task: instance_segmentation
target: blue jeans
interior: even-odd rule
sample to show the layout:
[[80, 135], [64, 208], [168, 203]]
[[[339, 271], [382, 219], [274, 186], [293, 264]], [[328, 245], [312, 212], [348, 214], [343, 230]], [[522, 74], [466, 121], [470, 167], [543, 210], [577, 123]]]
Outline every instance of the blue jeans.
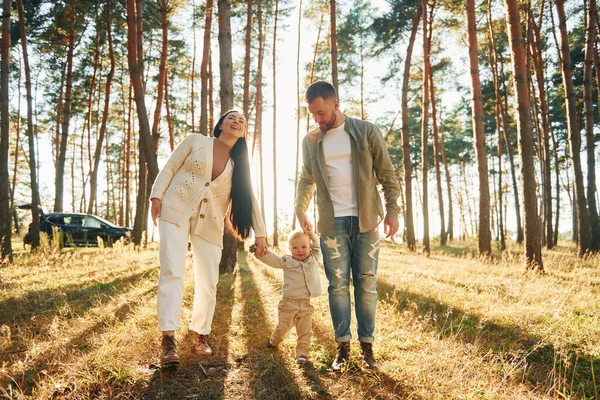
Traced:
[[355, 310], [358, 328], [358, 339], [362, 342], [372, 343], [374, 330], [377, 299], [376, 278], [379, 250], [379, 233], [377, 229], [360, 233], [358, 217], [349, 216], [334, 218], [334, 237], [321, 237], [321, 243], [325, 272], [329, 282], [328, 291], [329, 304], [336, 342], [344, 342], [350, 340], [351, 301], [349, 287], [351, 275], [354, 286]]

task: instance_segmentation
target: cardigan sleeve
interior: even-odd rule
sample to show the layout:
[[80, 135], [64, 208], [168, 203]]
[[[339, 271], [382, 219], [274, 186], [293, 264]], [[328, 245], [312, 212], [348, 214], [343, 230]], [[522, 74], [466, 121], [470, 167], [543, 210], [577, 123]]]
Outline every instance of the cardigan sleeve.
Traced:
[[254, 232], [254, 237], [266, 237], [267, 235], [266, 228], [262, 216], [258, 202], [254, 194], [252, 196], [252, 228]]
[[155, 198], [162, 199], [172, 179], [177, 172], [179, 170], [190, 153], [192, 148], [192, 141], [195, 135], [189, 135], [178, 145], [172, 153], [167, 162], [157, 176], [154, 182], [150, 196], [150, 199]]

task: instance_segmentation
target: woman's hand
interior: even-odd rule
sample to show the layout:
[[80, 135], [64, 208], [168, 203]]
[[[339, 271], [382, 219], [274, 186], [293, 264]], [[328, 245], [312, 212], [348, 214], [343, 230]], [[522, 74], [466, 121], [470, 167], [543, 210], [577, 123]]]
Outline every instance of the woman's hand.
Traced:
[[255, 253], [254, 253], [257, 257], [261, 257], [267, 254], [268, 248], [267, 250], [267, 245], [266, 238], [264, 237], [257, 237], [256, 236], [254, 245], [255, 247]]
[[157, 219], [160, 218], [161, 214], [161, 206], [162, 204], [161, 199], [157, 198], [152, 198], [151, 201], [151, 214], [154, 226], [157, 226]]

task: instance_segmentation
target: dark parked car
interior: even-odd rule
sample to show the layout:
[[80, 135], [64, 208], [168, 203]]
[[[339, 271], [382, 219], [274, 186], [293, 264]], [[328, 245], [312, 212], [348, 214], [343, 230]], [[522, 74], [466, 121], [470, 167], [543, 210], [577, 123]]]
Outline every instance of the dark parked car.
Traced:
[[[61, 236], [62, 244], [66, 246], [74, 245], [77, 246], [97, 246], [99, 236], [105, 244], [110, 245], [123, 237], [127, 243], [131, 237], [132, 229], [118, 226], [102, 218], [92, 214], [70, 213], [57, 213], [43, 214], [40, 218], [40, 231], [46, 233], [52, 240], [53, 234], [53, 227], [56, 227]], [[31, 225], [30, 230], [24, 237], [24, 244], [31, 244]]]

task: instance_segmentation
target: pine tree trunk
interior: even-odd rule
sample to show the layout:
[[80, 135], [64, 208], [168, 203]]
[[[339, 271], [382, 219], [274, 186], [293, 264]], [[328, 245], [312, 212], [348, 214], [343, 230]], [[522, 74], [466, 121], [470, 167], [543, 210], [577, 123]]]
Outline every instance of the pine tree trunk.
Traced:
[[9, 195], [9, 180], [8, 163], [10, 119], [9, 112], [9, 70], [10, 48], [10, 29], [11, 21], [10, 16], [11, 0], [3, 0], [2, 37], [0, 76], [0, 175], [0, 227], [1, 261], [7, 259], [12, 263], [11, 222]]
[[[444, 132], [443, 129], [440, 129], [440, 137], [441, 153], [445, 171], [446, 185], [447, 192], [448, 198], [448, 216], [447, 231], [447, 239], [451, 241], [454, 237], [454, 229], [453, 212], [454, 204], [453, 206], [452, 186], [450, 172], [449, 167], [446, 156]], [[440, 122], [442, 119], [440, 116]], [[440, 126], [443, 127], [443, 124]]]
[[[544, 62], [542, 54], [542, 41], [540, 29], [541, 23], [536, 24], [530, 9], [530, 20], [533, 30], [535, 36], [535, 40], [532, 47], [533, 51], [533, 58], [540, 103], [542, 123], [542, 135], [541, 139], [542, 143], [542, 180], [543, 196], [542, 201], [544, 213], [544, 231], [546, 239], [546, 246], [549, 250], [554, 246], [553, 233], [552, 204], [551, 162], [550, 159], [550, 130], [551, 122], [549, 116], [549, 108], [546, 95], [544, 69]], [[543, 13], [543, 2], [540, 14], [540, 20]]]
[[578, 235], [578, 254], [581, 256], [585, 255], [590, 249], [590, 226], [589, 215], [585, 195], [585, 191], [580, 153], [581, 145], [581, 139], [578, 125], [577, 110], [575, 95], [572, 77], [572, 65], [570, 56], [568, 35], [567, 31], [563, 0], [556, 0], [556, 6], [559, 25], [562, 62], [562, 70], [563, 82], [566, 93], [567, 122], [570, 146], [570, 153], [573, 167], [575, 194], [575, 202], [577, 207], [578, 221], [577, 225]]
[[208, 122], [208, 113], [209, 105], [208, 98], [209, 94], [208, 89], [208, 81], [209, 75], [208, 71], [211, 41], [210, 37], [212, 20], [213, 2], [212, 0], [206, 0], [206, 11], [204, 31], [203, 50], [201, 65], [201, 91], [200, 98], [201, 102], [200, 109], [200, 123], [199, 132], [207, 137], [209, 133]]
[[155, 148], [158, 148], [160, 136], [158, 128], [160, 123], [162, 108], [164, 100], [164, 90], [167, 71], [168, 49], [168, 35], [169, 21], [168, 16], [169, 0], [159, 0], [158, 3], [160, 11], [162, 34], [162, 45], [157, 86], [157, 97], [153, 120], [152, 131], [151, 129], [152, 140]]
[[255, 128], [254, 139], [258, 146], [259, 160], [259, 187], [260, 207], [263, 218], [265, 218], [265, 213], [264, 196], [265, 198], [264, 187], [263, 148], [262, 122], [263, 104], [263, 95], [262, 91], [263, 81], [263, 65], [265, 46], [264, 44], [265, 40], [264, 28], [263, 23], [266, 24], [266, 20], [263, 22], [263, 4], [262, 0], [259, 0], [258, 5], [258, 10], [257, 21], [259, 29], [258, 34], [259, 45], [258, 50], [258, 61], [256, 83], [256, 102], [255, 100], [256, 109]]
[[474, 0], [466, 0], [466, 11], [468, 31], [469, 51], [469, 59], [471, 78], [471, 99], [472, 121], [479, 180], [479, 216], [478, 239], [478, 251], [481, 256], [491, 256], [490, 210], [490, 195], [487, 160], [484, 126], [484, 119], [481, 86], [479, 72], [478, 59], [477, 36], [476, 21]]
[[133, 106], [132, 101], [133, 100], [132, 93], [132, 88], [130, 84], [128, 92], [127, 131], [125, 146], [126, 146], [125, 153], [125, 224], [126, 228], [130, 226], [131, 202], [131, 182], [130, 178], [131, 174], [131, 159], [132, 161], [131, 152], [132, 126], [132, 110]]
[[498, 70], [497, 63], [498, 65], [497, 55], [495, 51], [496, 44], [495, 41], [495, 36], [493, 28], [492, 10], [492, 1], [488, 0], [488, 37], [489, 49], [488, 56], [490, 67], [492, 71], [495, 101], [496, 127], [498, 137], [497, 146], [498, 168], [498, 184], [497, 188], [498, 202], [498, 230], [499, 248], [503, 251], [506, 247], [503, 216], [503, 193], [502, 176], [503, 174], [502, 159], [503, 152], [502, 147], [502, 118], [500, 92], [499, 87]]
[[405, 61], [403, 77], [401, 111], [402, 109], [402, 141], [403, 163], [405, 198], [405, 202], [406, 206], [404, 215], [406, 244], [409, 251], [415, 251], [416, 247], [413, 213], [412, 188], [412, 166], [410, 156], [410, 146], [408, 108], [408, 95], [412, 54], [417, 33], [421, 17], [423, 10], [422, 5], [419, 5], [412, 19], [412, 27], [411, 34], [409, 39]]
[[596, 35], [597, 11], [596, 0], [588, 0], [588, 11], [585, 54], [584, 73], [584, 97], [585, 119], [586, 144], [587, 156], [587, 195], [590, 229], [590, 249], [596, 253], [600, 248], [600, 221], [596, 201], [596, 170], [594, 132], [593, 103], [592, 98], [593, 89], [592, 84], [592, 75], [594, 48], [594, 43]]
[[533, 162], [533, 142], [530, 125], [531, 118], [530, 116], [528, 78], [528, 73], [525, 60], [526, 56], [523, 37], [521, 30], [518, 5], [517, 0], [505, 0], [506, 16], [509, 35], [514, 76], [515, 96], [518, 106], [518, 120], [519, 150], [521, 162], [521, 179], [524, 201], [525, 226], [524, 233], [525, 246], [524, 251], [527, 268], [536, 269], [542, 271], [543, 267], [539, 234], [539, 223], [537, 211], [535, 172]]
[[233, 80], [232, 57], [231, 21], [231, 0], [218, 0], [218, 14], [219, 32], [218, 36], [220, 56], [219, 62], [220, 72], [220, 102], [221, 104], [220, 115], [233, 108]]
[[252, 25], [252, 18], [253, 0], [247, 0], [247, 20], [245, 36], [245, 46], [244, 69], [243, 96], [243, 112], [247, 119], [249, 119], [250, 101], [250, 78], [251, 56]]
[[[15, 134], [14, 157], [11, 183], [9, 185], [9, 201], [10, 205], [9, 212], [14, 223], [14, 230], [17, 235], [20, 235], [20, 225], [17, 211], [15, 205], [15, 191], [17, 183], [17, 179], [19, 163], [21, 140], [21, 122], [22, 118], [21, 107], [21, 92], [19, 89], [17, 97], [17, 102], [18, 102], [16, 115], [17, 119], [15, 125]], [[17, 87], [21, 88], [22, 84], [22, 69], [19, 67], [18, 76]]]
[[[296, 148], [294, 178], [294, 200], [296, 196], [296, 189], [298, 182], [299, 174], [298, 169], [299, 171], [300, 143], [300, 109], [301, 105], [300, 82], [300, 57], [301, 35], [302, 7], [302, 0], [300, 0], [298, 11], [297, 42], [296, 78], [296, 98], [297, 102], [296, 117], [296, 142], [295, 140]], [[295, 212], [292, 211], [292, 230], [296, 230], [296, 217]]]
[[134, 227], [133, 241], [136, 246], [142, 245], [142, 231], [145, 230], [146, 223], [144, 219], [145, 210], [147, 210], [147, 187], [151, 187], [158, 172], [158, 168], [156, 156], [156, 149], [153, 144], [150, 129], [144, 98], [145, 92], [142, 73], [143, 65], [139, 62], [144, 59], [141, 50], [141, 45], [138, 41], [141, 36], [139, 29], [142, 17], [141, 8], [137, 9], [139, 0], [127, 0], [127, 12], [129, 16], [127, 20], [128, 54], [128, 62], [131, 82], [134, 92], [134, 98], [137, 110], [139, 126], [139, 163], [140, 167], [139, 174], [140, 179], [136, 204], [136, 213]]
[[337, 45], [336, 8], [336, 0], [330, 0], [330, 36], [331, 44], [330, 42], [331, 52], [331, 65], [332, 83], [339, 97], [338, 71], [338, 54]]
[[273, 186], [274, 190], [273, 197], [273, 215], [274, 221], [273, 230], [273, 246], [278, 247], [278, 213], [277, 192], [278, 194], [277, 185], [277, 153], [276, 122], [277, 116], [276, 107], [277, 103], [276, 78], [276, 65], [277, 59], [276, 55], [277, 33], [277, 27], [279, 7], [279, 1], [275, 0], [274, 30], [273, 33], [273, 51], [272, 55], [273, 73]]
[[428, 200], [428, 136], [429, 124], [428, 120], [429, 96], [429, 90], [428, 86], [429, 82], [430, 66], [428, 35], [428, 17], [427, 0], [422, 0], [423, 14], [423, 46], [424, 56], [423, 79], [423, 92], [422, 124], [421, 131], [422, 153], [422, 172], [423, 198], [422, 202], [423, 218], [423, 251], [428, 257], [430, 253], [429, 219]]
[[[192, 61], [190, 69], [190, 86], [191, 84], [190, 93], [190, 101], [191, 123], [191, 132], [195, 132], [195, 87], [195, 67], [197, 55], [196, 49], [197, 45], [196, 28], [196, 21], [193, 21], [192, 26], [193, 44], [192, 57]], [[166, 93], [166, 102], [165, 106], [167, 107], [168, 101], [168, 96]], [[193, 3], [193, 7], [195, 8], [195, 3]]]
[[[219, 35], [218, 33], [220, 56], [220, 99], [221, 115], [233, 107], [233, 89], [232, 50], [231, 27], [230, 23], [231, 15], [231, 0], [218, 0]], [[220, 272], [232, 272], [237, 262], [237, 241], [230, 232], [231, 228], [228, 222], [224, 234], [222, 256], [219, 267]], [[226, 218], [229, 222], [229, 214]]]
[[[506, 74], [504, 72], [504, 64], [500, 61], [500, 73], [499, 78], [504, 77], [505, 79], [498, 79], [503, 83], [504, 98], [500, 105], [501, 107], [504, 142], [508, 156], [511, 175], [511, 180], [513, 189], [515, 210], [515, 216], [517, 227], [516, 243], [523, 243], [523, 233], [520, 195], [518, 188], [518, 183], [514, 158], [513, 148], [508, 123], [509, 119], [508, 112], [508, 90], [506, 86]], [[495, 55], [497, 61], [498, 59], [496, 47], [493, 50]]]
[[66, 62], [67, 66], [67, 71], [65, 93], [65, 101], [63, 106], [62, 125], [60, 140], [60, 144], [55, 175], [55, 191], [54, 212], [63, 212], [64, 179], [64, 175], [67, 149], [71, 111], [73, 76], [73, 64], [75, 41], [75, 21], [69, 21], [73, 24], [69, 30], [68, 39], [67, 58]]
[[[434, 84], [432, 72], [430, 68], [429, 85], [431, 100], [431, 109], [434, 143], [434, 158], [435, 166], [436, 182], [438, 197], [440, 217], [440, 225], [441, 229], [440, 234], [440, 245], [443, 246], [447, 244], [447, 237], [445, 229], [445, 217], [443, 197], [443, 193], [440, 168], [440, 147], [437, 122], [437, 115]], [[432, 29], [431, 20], [430, 22], [430, 35]], [[430, 37], [429, 42], [432, 41]]]
[[106, 24], [110, 63], [110, 67], [105, 87], [104, 108], [100, 130], [96, 145], [94, 157], [94, 164], [90, 179], [90, 198], [87, 212], [91, 214], [97, 197], [97, 185], [98, 171], [104, 138], [107, 130], [107, 125], [110, 108], [110, 101], [111, 87], [114, 76], [115, 68], [115, 58], [113, 49], [111, 23], [110, 8], [110, 0], [107, 0], [106, 9]]
[[171, 152], [175, 149], [174, 141], [174, 124], [172, 118], [170, 106], [169, 93], [169, 78], [168, 73], [165, 76], [165, 108], [167, 124], [169, 136], [169, 145]]

